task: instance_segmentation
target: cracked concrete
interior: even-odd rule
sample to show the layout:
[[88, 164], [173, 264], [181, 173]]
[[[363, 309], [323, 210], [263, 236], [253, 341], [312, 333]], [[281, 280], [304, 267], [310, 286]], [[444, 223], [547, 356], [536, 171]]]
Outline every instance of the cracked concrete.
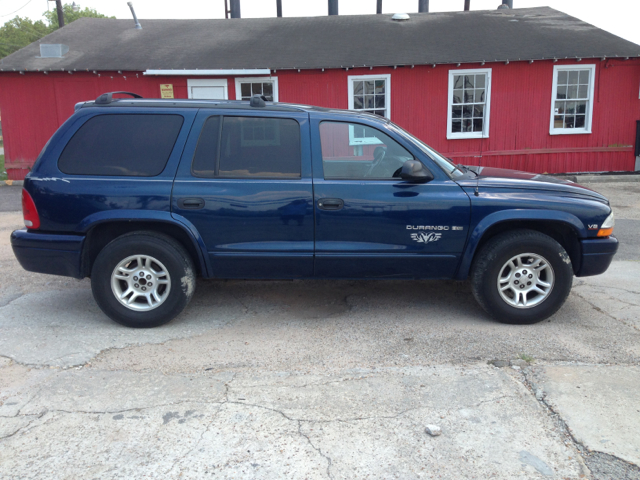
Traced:
[[[0, 213], [0, 378], [0, 479], [124, 478], [450, 478], [639, 480], [637, 391], [640, 353], [640, 285], [638, 193], [622, 184], [594, 187], [612, 196], [624, 247], [606, 275], [577, 279], [566, 305], [548, 321], [528, 326], [501, 325], [490, 320], [474, 302], [467, 284], [455, 282], [346, 281], [243, 282], [199, 281], [191, 306], [174, 322], [154, 330], [128, 330], [108, 320], [93, 303], [88, 282], [23, 272], [17, 264], [8, 245], [8, 233], [22, 223], [18, 213]], [[443, 434], [434, 438], [425, 433], [426, 424], [440, 426]], [[503, 369], [486, 364], [496, 359]]]

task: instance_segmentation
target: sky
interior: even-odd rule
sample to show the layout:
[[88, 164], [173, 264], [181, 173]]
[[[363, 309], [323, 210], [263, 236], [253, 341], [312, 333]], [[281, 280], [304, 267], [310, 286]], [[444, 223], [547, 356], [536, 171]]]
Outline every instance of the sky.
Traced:
[[[640, 45], [640, 29], [638, 25], [640, 18], [640, 0], [513, 0], [514, 8], [523, 8], [548, 6], [564, 12]], [[134, 8], [139, 19], [204, 18], [224, 18], [224, 0], [133, 0]], [[55, 3], [44, 0], [0, 0], [0, 25], [18, 15], [38, 21], [45, 10], [55, 8]], [[321, 16], [327, 14], [327, 0], [282, 0], [284, 16]], [[81, 7], [95, 8], [98, 12], [121, 19], [131, 18], [131, 14], [126, 0], [75, 0]], [[276, 17], [276, 0], [241, 0], [241, 9], [242, 17]], [[340, 15], [376, 14], [376, 0], [339, 0], [339, 11]], [[408, 13], [417, 12], [419, 0], [383, 0], [383, 13]], [[465, 0], [430, 0], [430, 12], [457, 11], [463, 10]], [[502, 0], [471, 0], [471, 10], [494, 10]], [[74, 0], [63, 0], [63, 3], [70, 3]]]

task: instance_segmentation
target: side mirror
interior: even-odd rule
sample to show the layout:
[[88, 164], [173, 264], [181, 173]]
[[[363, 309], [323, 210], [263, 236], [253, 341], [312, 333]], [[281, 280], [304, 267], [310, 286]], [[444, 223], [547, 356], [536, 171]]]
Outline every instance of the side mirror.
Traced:
[[400, 172], [400, 177], [405, 180], [416, 183], [426, 183], [434, 179], [433, 175], [420, 161], [414, 160], [407, 160], [403, 165]]

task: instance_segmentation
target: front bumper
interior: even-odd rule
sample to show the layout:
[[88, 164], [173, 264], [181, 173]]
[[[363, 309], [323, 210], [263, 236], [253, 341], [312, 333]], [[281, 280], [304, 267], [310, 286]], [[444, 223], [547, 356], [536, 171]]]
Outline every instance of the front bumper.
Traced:
[[597, 275], [605, 272], [612, 261], [614, 256], [618, 249], [618, 240], [612, 236], [607, 238], [581, 240], [581, 247], [582, 254], [580, 268], [576, 275], [577, 277], [581, 277]]
[[34, 272], [79, 278], [83, 278], [81, 267], [82, 250], [85, 237], [81, 236], [32, 232], [26, 229], [12, 231], [11, 238], [11, 243], [14, 253], [20, 264], [25, 270]]

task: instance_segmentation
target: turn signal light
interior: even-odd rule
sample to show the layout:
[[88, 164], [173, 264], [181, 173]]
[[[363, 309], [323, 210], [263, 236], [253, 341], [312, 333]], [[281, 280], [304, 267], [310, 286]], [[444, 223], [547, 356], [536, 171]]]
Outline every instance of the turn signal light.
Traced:
[[38, 213], [34, 202], [32, 198], [28, 192], [23, 187], [22, 192], [22, 199], [23, 217], [25, 226], [29, 229], [38, 229], [40, 226], [40, 221]]
[[613, 210], [607, 218], [606, 218], [597, 234], [598, 237], [607, 237], [612, 235], [615, 224], [615, 219]]
[[597, 234], [598, 237], [606, 237], [611, 236], [613, 232], [613, 228], [608, 228], [604, 229], [600, 229]]

